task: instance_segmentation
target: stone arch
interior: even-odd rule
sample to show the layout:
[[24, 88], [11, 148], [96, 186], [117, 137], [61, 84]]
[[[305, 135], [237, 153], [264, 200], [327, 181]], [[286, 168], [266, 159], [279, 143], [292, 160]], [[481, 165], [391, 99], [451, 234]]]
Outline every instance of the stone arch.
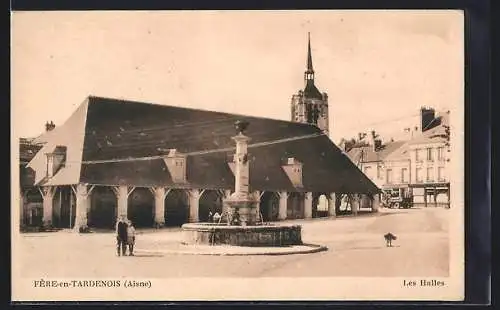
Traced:
[[53, 217], [56, 227], [63, 228], [73, 228], [76, 216], [76, 197], [71, 186], [59, 186], [54, 196]]
[[279, 197], [278, 193], [274, 192], [271, 192], [265, 191], [260, 200], [260, 211], [265, 222], [270, 221], [276, 221], [278, 220], [279, 210]]
[[26, 215], [26, 224], [29, 226], [41, 226], [43, 219], [43, 198], [38, 188], [34, 187], [29, 189], [25, 193]]
[[185, 190], [181, 189], [171, 189], [168, 193], [165, 198], [165, 226], [170, 227], [180, 226], [188, 221], [189, 217], [189, 203], [188, 194]]
[[297, 219], [304, 218], [305, 201], [305, 193], [297, 192], [290, 192], [287, 199], [287, 219]]
[[372, 209], [372, 198], [370, 195], [366, 194], [360, 194], [360, 209]]
[[153, 227], [154, 223], [154, 197], [148, 188], [137, 187], [132, 191], [128, 197], [128, 205], [127, 216], [129, 220], [131, 220], [134, 226], [140, 228], [149, 227]]
[[339, 203], [338, 214], [346, 214], [352, 211], [351, 205], [351, 201], [352, 195], [344, 193], [339, 195]]
[[317, 194], [313, 196], [313, 217], [328, 217], [328, 201], [327, 194], [325, 193], [317, 193]]
[[201, 196], [199, 202], [199, 222], [207, 222], [209, 219], [209, 212], [211, 211], [213, 215], [217, 212], [222, 215], [223, 198], [223, 194], [218, 190], [205, 190]]
[[117, 213], [117, 199], [115, 194], [112, 188], [107, 186], [95, 186], [88, 198], [90, 201], [90, 211], [88, 215], [88, 227], [99, 228], [113, 229], [116, 221]]
[[335, 195], [335, 211], [337, 215], [339, 215], [341, 210], [340, 210], [342, 202], [342, 194], [340, 193]]

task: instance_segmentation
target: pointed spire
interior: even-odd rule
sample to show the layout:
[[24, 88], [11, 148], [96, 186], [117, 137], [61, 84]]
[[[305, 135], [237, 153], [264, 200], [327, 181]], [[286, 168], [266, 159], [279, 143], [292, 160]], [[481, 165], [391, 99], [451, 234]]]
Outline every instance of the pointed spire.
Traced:
[[311, 47], [310, 38], [310, 32], [308, 32], [308, 50], [307, 67], [307, 72], [314, 72], [313, 68], [312, 59]]
[[304, 75], [304, 78], [306, 85], [314, 84], [314, 72], [312, 62], [312, 57], [310, 39], [310, 33], [308, 33], [308, 49], [307, 64], [307, 68]]

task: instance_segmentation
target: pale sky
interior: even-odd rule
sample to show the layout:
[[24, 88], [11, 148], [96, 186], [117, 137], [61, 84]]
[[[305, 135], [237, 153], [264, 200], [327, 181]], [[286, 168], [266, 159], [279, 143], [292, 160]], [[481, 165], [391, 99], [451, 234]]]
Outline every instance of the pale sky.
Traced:
[[307, 35], [310, 31], [316, 83], [320, 91], [329, 93], [330, 136], [337, 143], [341, 137], [350, 137], [363, 130], [376, 129], [387, 138], [401, 133], [404, 127], [415, 125], [419, 108], [424, 105], [453, 111], [463, 103], [463, 14], [458, 11], [214, 11], [128, 12], [15, 12], [12, 16], [12, 116], [16, 136], [35, 136], [41, 133], [47, 120], [53, 120], [57, 126], [62, 124], [88, 95], [112, 97], [171, 105], [289, 120], [291, 96], [304, 86], [303, 77], [306, 63]]

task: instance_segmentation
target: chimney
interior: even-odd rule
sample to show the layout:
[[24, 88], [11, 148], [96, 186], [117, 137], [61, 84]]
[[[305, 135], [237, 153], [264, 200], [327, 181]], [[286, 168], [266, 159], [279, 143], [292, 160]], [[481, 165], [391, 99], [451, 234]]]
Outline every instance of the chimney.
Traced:
[[369, 145], [372, 147], [373, 151], [376, 151], [376, 146], [375, 144], [376, 140], [375, 142], [376, 135], [374, 130], [371, 130], [369, 137]]
[[49, 122], [51, 123], [47, 122], [46, 121], [45, 128], [47, 132], [53, 130], [55, 127], [55, 123], [54, 125], [53, 121], [51, 121]]
[[432, 108], [427, 107], [423, 107], [422, 106], [420, 116], [421, 114], [421, 131], [423, 132], [428, 129], [429, 124], [435, 119], [435, 110]]
[[366, 133], [358, 133], [358, 142], [360, 142], [366, 137]]

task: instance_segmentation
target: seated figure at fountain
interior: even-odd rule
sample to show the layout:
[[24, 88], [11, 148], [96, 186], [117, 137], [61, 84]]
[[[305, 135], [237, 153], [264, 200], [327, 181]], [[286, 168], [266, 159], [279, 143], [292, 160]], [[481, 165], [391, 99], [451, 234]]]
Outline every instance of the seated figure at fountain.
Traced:
[[231, 225], [236, 226], [240, 226], [241, 224], [240, 215], [239, 217], [239, 213], [236, 209], [231, 219]]

